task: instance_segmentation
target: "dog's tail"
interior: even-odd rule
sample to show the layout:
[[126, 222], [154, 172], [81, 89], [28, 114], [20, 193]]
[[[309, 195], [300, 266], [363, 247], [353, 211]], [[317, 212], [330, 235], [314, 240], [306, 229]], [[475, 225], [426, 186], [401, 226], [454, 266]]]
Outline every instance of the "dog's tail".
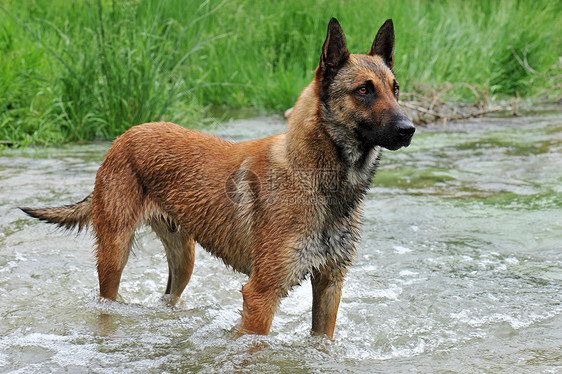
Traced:
[[24, 212], [30, 216], [50, 223], [57, 224], [59, 227], [67, 229], [73, 229], [77, 227], [79, 232], [80, 231], [91, 222], [91, 202], [92, 198], [90, 194], [88, 197], [77, 203], [60, 207], [40, 208], [31, 208], [25, 207], [19, 208]]

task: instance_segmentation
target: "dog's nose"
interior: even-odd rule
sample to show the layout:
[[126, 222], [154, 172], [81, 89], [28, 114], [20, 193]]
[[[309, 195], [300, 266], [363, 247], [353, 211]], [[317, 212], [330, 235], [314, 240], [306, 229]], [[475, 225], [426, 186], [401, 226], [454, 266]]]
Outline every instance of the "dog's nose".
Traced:
[[406, 139], [412, 137], [415, 131], [415, 128], [412, 122], [408, 120], [401, 120], [396, 124], [399, 137]]

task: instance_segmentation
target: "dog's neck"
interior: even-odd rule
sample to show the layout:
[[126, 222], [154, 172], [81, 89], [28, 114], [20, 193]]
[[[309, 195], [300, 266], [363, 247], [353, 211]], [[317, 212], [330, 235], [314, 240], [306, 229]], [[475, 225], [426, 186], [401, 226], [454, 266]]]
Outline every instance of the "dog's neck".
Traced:
[[338, 166], [333, 164], [333, 160], [338, 160], [337, 150], [323, 126], [320, 117], [319, 109], [320, 101], [316, 92], [319, 88], [316, 80], [313, 80], [309, 85], [305, 87], [295, 105], [288, 120], [287, 131], [287, 155], [291, 164], [298, 168], [314, 165], [319, 168], [334, 168]]

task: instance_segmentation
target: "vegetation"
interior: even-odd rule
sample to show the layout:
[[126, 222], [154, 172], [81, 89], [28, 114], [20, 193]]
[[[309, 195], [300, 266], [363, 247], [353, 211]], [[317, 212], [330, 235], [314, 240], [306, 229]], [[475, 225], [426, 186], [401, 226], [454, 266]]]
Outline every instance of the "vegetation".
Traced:
[[303, 0], [275, 1], [227, 0], [220, 1], [160, 0], [95, 1], [75, 0], [0, 0], [0, 141], [47, 144], [114, 138], [132, 125], [149, 121], [170, 120], [189, 126], [205, 122], [209, 105], [230, 108], [249, 107], [268, 110], [281, 110], [291, 107], [301, 90], [312, 78], [330, 16], [340, 20], [352, 52], [367, 51], [379, 26], [388, 18], [394, 18], [396, 34], [396, 71], [403, 91], [415, 96], [446, 89], [447, 100], [462, 101], [505, 99], [514, 96], [528, 98], [561, 97], [561, 68], [562, 2], [548, 0], [526, 1], [505, 0], [429, 1], [402, 0], [388, 1], [361, 0], [353, 1]]

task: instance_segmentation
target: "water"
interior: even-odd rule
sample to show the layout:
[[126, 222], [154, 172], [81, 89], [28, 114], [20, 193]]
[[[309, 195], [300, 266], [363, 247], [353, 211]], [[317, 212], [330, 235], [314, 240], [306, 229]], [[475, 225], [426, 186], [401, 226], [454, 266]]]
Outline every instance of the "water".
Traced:
[[[294, 290], [282, 303], [269, 336], [233, 338], [243, 300], [239, 291], [246, 280], [199, 248], [193, 277], [182, 298], [184, 304], [171, 310], [159, 302], [167, 280], [167, 266], [161, 245], [149, 231], [140, 231], [134, 254], [124, 272], [119, 303], [99, 303], [91, 235], [65, 233], [26, 217], [16, 206], [59, 205], [77, 201], [90, 193], [98, 166], [109, 143], [48, 149], [5, 150], [0, 155], [0, 373], [70, 372], [75, 373], [150, 373], [173, 372], [231, 373], [315, 373], [464, 372], [562, 373], [562, 113], [549, 113], [536, 117], [479, 120], [418, 131], [410, 148], [385, 154], [366, 203], [363, 239], [357, 257], [346, 280], [333, 343], [308, 336], [311, 320], [311, 289], [309, 281]], [[215, 127], [218, 134], [238, 140], [282, 132], [285, 126], [280, 117], [236, 121]]]

